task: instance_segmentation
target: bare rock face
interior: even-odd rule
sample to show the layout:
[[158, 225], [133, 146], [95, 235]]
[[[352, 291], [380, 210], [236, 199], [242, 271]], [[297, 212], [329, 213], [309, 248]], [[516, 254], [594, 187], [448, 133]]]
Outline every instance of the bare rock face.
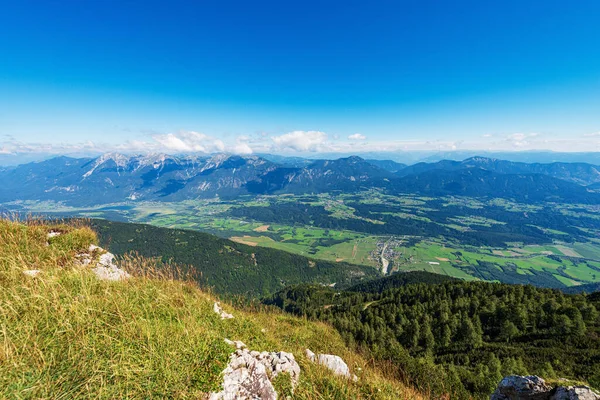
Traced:
[[241, 341], [231, 341], [226, 339], [227, 343], [236, 346], [237, 350], [231, 354], [229, 364], [223, 372], [222, 392], [210, 394], [210, 400], [252, 400], [256, 399], [269, 400], [277, 400], [277, 394], [270, 380], [282, 373], [288, 373], [292, 381], [292, 387], [295, 387], [298, 382], [300, 374], [300, 368], [294, 358], [293, 354], [284, 352], [264, 352], [250, 351]]
[[555, 392], [550, 398], [550, 400], [600, 400], [600, 396], [592, 391], [589, 387], [585, 386], [570, 386], [566, 387], [558, 387]]
[[536, 400], [600, 400], [600, 396], [592, 391], [588, 386], [571, 386], [565, 387], [561, 386], [553, 388], [546, 384], [542, 378], [535, 376], [508, 376], [503, 379], [498, 386], [495, 392], [491, 395], [490, 400], [527, 400], [531, 399]]
[[536, 376], [520, 376], [514, 375], [506, 377], [501, 381], [496, 390], [492, 395], [490, 400], [541, 400], [548, 399], [549, 392], [552, 388], [546, 384], [544, 380]]

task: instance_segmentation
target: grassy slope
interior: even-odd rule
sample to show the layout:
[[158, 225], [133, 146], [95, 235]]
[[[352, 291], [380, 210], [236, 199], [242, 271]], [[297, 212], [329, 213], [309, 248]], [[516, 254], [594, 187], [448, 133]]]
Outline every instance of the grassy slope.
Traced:
[[[390, 379], [360, 356], [346, 349], [341, 338], [331, 327], [271, 311], [241, 311], [225, 305], [237, 318], [223, 321], [211, 310], [215, 297], [200, 290], [192, 283], [156, 277], [136, 277], [126, 282], [106, 282], [97, 280], [89, 269], [75, 266], [72, 256], [97, 240], [90, 228], [59, 226], [63, 233], [46, 246], [46, 235], [50, 227], [43, 225], [24, 225], [0, 220], [0, 398], [203, 398], [206, 393], [220, 388], [220, 375], [232, 350], [222, 339], [243, 340], [251, 349], [273, 351], [284, 350], [293, 352], [302, 368], [301, 380], [294, 397], [300, 399], [344, 399], [348, 398], [417, 399], [422, 397], [400, 383]], [[342, 356], [360, 379], [356, 384], [336, 377], [305, 359], [304, 350], [308, 347], [317, 352], [328, 352]], [[33, 268], [43, 270], [36, 279], [25, 275], [22, 270]]]

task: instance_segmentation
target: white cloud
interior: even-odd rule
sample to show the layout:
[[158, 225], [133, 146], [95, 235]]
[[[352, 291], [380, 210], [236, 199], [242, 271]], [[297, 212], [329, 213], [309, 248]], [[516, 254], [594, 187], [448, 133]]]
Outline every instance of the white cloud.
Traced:
[[237, 154], [252, 154], [253, 150], [248, 143], [251, 139], [250, 137], [246, 136], [241, 136], [237, 137], [235, 145], [231, 148], [230, 152]]
[[149, 140], [129, 140], [119, 144], [95, 143], [91, 141], [79, 143], [28, 143], [20, 142], [12, 138], [4, 142], [0, 141], [0, 154], [33, 153], [56, 154], [87, 154], [92, 155], [115, 151], [127, 153], [210, 153], [226, 152], [240, 154], [248, 154], [253, 153], [253, 149], [248, 143], [248, 137], [242, 136], [237, 137], [234, 143], [226, 144], [223, 140], [201, 133], [193, 131], [179, 131], [181, 132], [161, 134], [154, 132], [149, 135]]
[[166, 135], [157, 135], [152, 138], [155, 140], [167, 150], [182, 151], [189, 151], [193, 149], [182, 140], [173, 134], [168, 134]]
[[536, 137], [540, 135], [539, 133], [515, 133], [507, 135], [507, 140], [512, 141], [521, 141], [530, 138]]
[[325, 150], [327, 149], [327, 134], [319, 131], [294, 131], [283, 135], [272, 137], [272, 139], [278, 149], [283, 150], [294, 150], [300, 152], [313, 152]]
[[365, 140], [366, 138], [366, 136], [362, 134], [358, 133], [356, 133], [349, 136], [348, 137], [349, 140], [354, 140], [356, 141], [361, 140]]
[[191, 152], [201, 152], [208, 153], [225, 151], [226, 147], [223, 141], [212, 137], [205, 134], [193, 131], [182, 131], [177, 134], [172, 133], [166, 134], [161, 134], [153, 135], [152, 139], [161, 145], [160, 151]]
[[584, 134], [583, 132], [568, 136], [534, 133], [502, 133], [486, 134], [464, 141], [457, 138], [445, 140], [410, 140], [366, 141], [366, 136], [358, 133], [345, 136], [350, 140], [334, 140], [335, 136], [319, 131], [294, 131], [279, 135], [270, 136], [261, 132], [222, 139], [218, 137], [194, 131], [183, 131], [167, 133], [152, 132], [145, 133], [142, 139], [134, 139], [115, 144], [88, 141], [77, 143], [50, 143], [22, 142], [11, 136], [0, 136], [0, 152], [3, 156], [35, 153], [49, 155], [61, 154], [79, 156], [94, 156], [105, 152], [138, 153], [211, 153], [222, 152], [238, 154], [267, 153], [299, 153], [318, 152], [354, 154], [368, 152], [411, 151], [441, 151], [464, 150], [507, 151], [547, 150], [561, 152], [577, 152], [600, 151], [600, 132]]
[[151, 135], [152, 141], [129, 141], [115, 147], [120, 151], [133, 152], [154, 152], [177, 153], [212, 153], [225, 152], [239, 154], [250, 154], [254, 152], [247, 142], [249, 138], [245, 136], [238, 136], [234, 144], [227, 144], [221, 140], [205, 134], [193, 131], [182, 131], [178, 133], [158, 134]]
[[519, 149], [525, 148], [531, 145], [531, 140], [541, 135], [538, 133], [514, 133], [506, 136], [506, 141], [510, 142], [514, 148]]

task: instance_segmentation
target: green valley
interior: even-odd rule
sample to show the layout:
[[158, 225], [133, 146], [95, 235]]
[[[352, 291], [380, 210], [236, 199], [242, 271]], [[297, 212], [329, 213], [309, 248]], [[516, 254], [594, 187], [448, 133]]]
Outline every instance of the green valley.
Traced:
[[244, 196], [234, 200], [201, 199], [178, 202], [130, 202], [83, 208], [76, 208], [48, 202], [16, 202], [10, 205], [15, 210], [59, 216], [77, 216], [146, 223], [161, 227], [195, 230], [213, 234], [244, 245], [276, 249], [328, 262], [353, 264], [371, 267], [385, 273], [420, 270], [471, 280], [481, 280], [531, 284], [548, 287], [565, 287], [600, 282], [600, 220], [597, 216], [598, 206], [555, 203], [524, 204], [504, 199], [482, 199], [454, 196], [435, 198], [410, 195], [390, 196], [376, 189], [352, 194], [336, 192], [311, 195], [278, 195]]

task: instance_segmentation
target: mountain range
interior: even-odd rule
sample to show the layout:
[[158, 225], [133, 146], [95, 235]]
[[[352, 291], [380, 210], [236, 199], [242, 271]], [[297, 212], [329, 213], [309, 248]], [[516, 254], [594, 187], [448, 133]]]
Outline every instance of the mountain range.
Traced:
[[515, 162], [491, 158], [479, 157], [472, 157], [461, 161], [442, 160], [434, 163], [427, 163], [423, 162], [412, 165], [398, 171], [396, 175], [403, 176], [407, 176], [433, 170], [440, 170], [451, 171], [469, 168], [479, 168], [503, 174], [539, 174], [583, 185], [588, 185], [600, 182], [600, 167], [595, 165], [584, 163], [574, 163], [556, 162], [547, 164]]
[[243, 195], [294, 193], [315, 193], [331, 191], [351, 192], [376, 188], [390, 194], [445, 195], [503, 198], [526, 202], [553, 201], [571, 203], [600, 203], [600, 194], [590, 191], [600, 183], [600, 167], [584, 163], [570, 163], [530, 164], [479, 157], [474, 157], [461, 161], [441, 161], [434, 163], [420, 163], [408, 166], [393, 161], [367, 160], [354, 156], [332, 160], [310, 160], [295, 159], [291, 162], [277, 163], [255, 155], [247, 156], [220, 154], [209, 156], [174, 156], [166, 155], [130, 156], [114, 153], [108, 153], [96, 158], [80, 158], [58, 157], [49, 160], [0, 169], [0, 202], [4, 203], [19, 200], [51, 200], [75, 206], [84, 206], [129, 201], [179, 201], [187, 199], [219, 197], [225, 199]]

